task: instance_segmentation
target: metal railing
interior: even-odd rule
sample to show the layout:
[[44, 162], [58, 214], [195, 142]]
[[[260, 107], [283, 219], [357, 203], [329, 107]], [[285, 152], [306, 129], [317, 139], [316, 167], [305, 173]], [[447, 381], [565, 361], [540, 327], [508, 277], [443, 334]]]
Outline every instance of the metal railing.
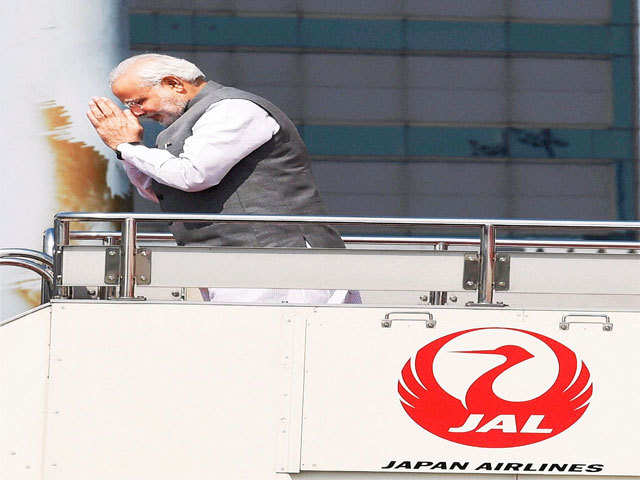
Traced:
[[12, 266], [27, 269], [36, 273], [42, 278], [42, 282], [41, 293], [42, 291], [41, 303], [45, 303], [54, 291], [54, 285], [53, 270], [54, 262], [53, 258], [45, 253], [28, 249], [8, 248], [0, 249], [0, 266]]
[[[56, 295], [63, 297], [68, 293], [62, 283], [62, 263], [63, 247], [70, 244], [71, 237], [70, 224], [74, 222], [116, 222], [120, 224], [120, 246], [121, 250], [120, 267], [121, 276], [119, 287], [120, 299], [135, 298], [134, 259], [138, 239], [159, 240], [169, 239], [169, 234], [137, 234], [137, 223], [182, 222], [205, 223], [213, 222], [230, 223], [270, 223], [295, 225], [314, 224], [324, 224], [336, 226], [364, 226], [409, 228], [430, 227], [477, 230], [478, 239], [458, 239], [456, 244], [479, 245], [480, 272], [477, 306], [493, 306], [496, 247], [500, 245], [519, 246], [562, 246], [580, 248], [620, 248], [635, 249], [640, 247], [638, 242], [610, 242], [499, 240], [495, 237], [499, 229], [513, 230], [526, 229], [598, 231], [640, 231], [640, 222], [603, 222], [481, 219], [429, 219], [353, 217], [252, 215], [146, 214], [122, 213], [64, 213], [57, 214], [54, 221], [54, 282]], [[104, 232], [74, 232], [75, 238], [92, 239], [105, 238]], [[390, 239], [388, 243], [426, 243], [424, 238], [401, 237]], [[382, 237], [353, 237], [353, 243], [370, 243]], [[443, 239], [432, 239], [427, 243], [444, 244]], [[456, 239], [450, 239], [449, 245], [455, 243]]]

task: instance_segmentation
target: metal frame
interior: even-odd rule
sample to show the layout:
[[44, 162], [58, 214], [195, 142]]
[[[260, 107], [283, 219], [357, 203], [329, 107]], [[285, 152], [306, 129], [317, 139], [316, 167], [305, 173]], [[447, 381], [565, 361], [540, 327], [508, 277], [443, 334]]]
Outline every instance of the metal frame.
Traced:
[[[64, 212], [56, 215], [54, 221], [55, 253], [55, 274], [54, 279], [56, 296], [63, 297], [68, 296], [67, 288], [62, 286], [62, 263], [63, 247], [70, 244], [70, 222], [118, 222], [121, 226], [121, 277], [119, 289], [121, 299], [135, 299], [135, 272], [134, 268], [137, 237], [137, 223], [174, 222], [275, 223], [299, 225], [310, 224], [326, 224], [338, 226], [418, 227], [424, 226], [470, 229], [478, 229], [479, 240], [470, 244], [480, 244], [480, 275], [478, 287], [478, 302], [471, 305], [478, 306], [501, 306], [493, 303], [496, 247], [501, 243], [496, 240], [497, 229], [529, 229], [600, 230], [604, 231], [619, 230], [640, 231], [640, 222], [604, 222], [481, 219], [428, 219], [357, 217], [307, 216], [191, 214], [76, 213]], [[639, 244], [635, 242], [620, 242], [625, 246], [612, 248], [637, 248]], [[580, 246], [593, 246], [588, 242], [578, 242]], [[531, 241], [530, 246], [538, 246], [542, 243]], [[520, 240], [521, 246], [526, 244]]]

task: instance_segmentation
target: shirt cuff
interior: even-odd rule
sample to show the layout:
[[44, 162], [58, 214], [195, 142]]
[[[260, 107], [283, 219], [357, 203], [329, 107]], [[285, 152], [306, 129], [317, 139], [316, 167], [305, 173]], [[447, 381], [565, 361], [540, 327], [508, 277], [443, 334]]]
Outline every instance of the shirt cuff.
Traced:
[[118, 159], [122, 160], [126, 159], [125, 156], [129, 157], [133, 156], [133, 149], [141, 143], [122, 143], [117, 145], [115, 150]]

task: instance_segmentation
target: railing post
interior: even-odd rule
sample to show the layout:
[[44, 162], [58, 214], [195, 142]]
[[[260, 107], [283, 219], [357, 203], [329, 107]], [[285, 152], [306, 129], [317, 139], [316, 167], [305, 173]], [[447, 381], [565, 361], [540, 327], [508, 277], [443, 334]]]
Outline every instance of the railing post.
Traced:
[[480, 267], [478, 287], [478, 304], [493, 304], [494, 283], [495, 269], [496, 235], [496, 227], [490, 224], [486, 224], [481, 226], [480, 251]]
[[[100, 286], [98, 288], [97, 295], [98, 299], [105, 300], [115, 299], [118, 293], [115, 286]], [[113, 246], [118, 243], [114, 236], [107, 236], [102, 239], [103, 245], [108, 246]]]
[[62, 287], [63, 281], [63, 270], [62, 266], [63, 256], [63, 247], [69, 245], [70, 240], [69, 223], [56, 218], [54, 221], [54, 250], [53, 254], [54, 260], [54, 298], [70, 298], [70, 287]]
[[130, 216], [121, 223], [121, 247], [120, 268], [121, 276], [120, 280], [119, 299], [131, 299], [135, 298], [135, 264], [136, 242], [136, 220]]
[[[444, 305], [447, 303], [447, 299], [448, 291], [429, 291], [429, 305]], [[438, 252], [440, 251], [444, 251], [448, 250], [448, 245], [443, 242], [439, 242], [434, 245], [434, 251]]]
[[[54, 228], [47, 228], [43, 233], [43, 253], [53, 257], [55, 252], [55, 247]], [[44, 278], [43, 278], [41, 282], [41, 304], [47, 303], [50, 299], [50, 295], [55, 292], [51, 292], [49, 286]]]

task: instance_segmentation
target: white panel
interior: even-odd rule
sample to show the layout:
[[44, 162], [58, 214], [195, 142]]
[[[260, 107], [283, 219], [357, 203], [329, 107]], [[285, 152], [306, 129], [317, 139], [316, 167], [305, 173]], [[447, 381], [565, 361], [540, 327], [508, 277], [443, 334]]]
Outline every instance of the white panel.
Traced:
[[50, 307], [47, 306], [21, 317], [10, 323], [0, 327], [0, 478], [8, 480], [42, 479], [42, 447], [44, 439], [47, 383], [49, 357]]
[[512, 15], [517, 18], [533, 19], [578, 20], [605, 21], [609, 19], [610, 15], [610, 0], [511, 0]]
[[507, 196], [497, 194], [495, 195], [485, 194], [487, 195], [438, 194], [440, 195], [413, 195], [409, 198], [410, 202], [408, 211], [406, 216], [428, 218], [428, 217], [459, 218], [510, 218], [509, 211], [510, 208]]
[[407, 212], [407, 195], [365, 194], [346, 194], [328, 193], [323, 195], [323, 199], [327, 205], [328, 211], [333, 215], [376, 216], [381, 216], [398, 217], [409, 216]]
[[504, 4], [504, 0], [431, 0], [427, 1], [423, 0], [406, 0], [406, 13], [418, 16], [449, 16], [472, 17], [488, 17], [503, 16], [505, 13]]
[[462, 58], [440, 57], [408, 57], [408, 87], [435, 87], [448, 89], [485, 90], [500, 91], [504, 90], [505, 72], [505, 63], [504, 59], [488, 58]]
[[270, 101], [284, 112], [287, 116], [293, 120], [297, 120], [302, 118], [302, 100], [297, 90], [289, 86], [282, 87], [267, 85], [249, 85], [237, 84], [236, 87], [240, 89], [245, 90], [263, 97]]
[[276, 465], [279, 432], [285, 430], [293, 436], [299, 435], [298, 420], [287, 415], [287, 404], [300, 402], [301, 392], [288, 381], [302, 375], [299, 354], [292, 346], [301, 344], [294, 324], [303, 323], [312, 309], [276, 306], [272, 308], [180, 305], [58, 303], [54, 307], [52, 345], [56, 358], [51, 373], [50, 408], [55, 414], [50, 415], [46, 447], [47, 480], [89, 479], [103, 480], [144, 478], [198, 480], [212, 477], [236, 480], [252, 478], [271, 479], [277, 469], [288, 465]]
[[616, 186], [615, 179], [616, 173], [613, 165], [583, 164], [545, 163], [513, 164], [510, 168], [511, 172], [509, 179], [512, 183], [510, 187], [512, 191], [524, 196], [541, 196], [574, 195], [591, 196], [595, 198], [604, 198], [608, 201], [613, 200]]
[[599, 199], [592, 196], [564, 196], [559, 194], [551, 197], [547, 196], [518, 196], [512, 199], [512, 206], [513, 218], [535, 218], [559, 220], [573, 219], [580, 220], [602, 220], [609, 221], [617, 218], [616, 204], [613, 198], [603, 198]]
[[538, 92], [521, 92], [514, 96], [512, 119], [516, 122], [527, 123], [568, 123], [572, 124], [589, 123], [607, 124], [611, 122], [612, 112], [611, 95], [604, 93]]
[[547, 91], [580, 92], [602, 93], [611, 91], [611, 65], [610, 61], [596, 60], [546, 59], [527, 58], [529, 59], [513, 59], [511, 62], [513, 86], [516, 91]]
[[[280, 248], [266, 249], [195, 247], [152, 247], [152, 272], [151, 287], [166, 287], [271, 288], [285, 288], [389, 290], [452, 290], [460, 285], [463, 265], [461, 252], [440, 253], [400, 250], [391, 250], [297, 249]], [[104, 285], [104, 247], [65, 247], [63, 258], [64, 285]], [[430, 275], [434, 271], [440, 272], [438, 276]]]
[[304, 119], [310, 121], [400, 121], [403, 117], [403, 92], [398, 89], [352, 88], [311, 87], [306, 90], [304, 104]]
[[278, 86], [295, 85], [300, 83], [299, 55], [291, 54], [282, 54], [262, 53], [258, 54], [248, 53], [234, 53], [232, 61], [233, 77], [238, 84], [249, 85], [273, 85]]
[[640, 259], [637, 255], [627, 254], [600, 256], [596, 258], [591, 254], [538, 254], [512, 253], [510, 263], [510, 293], [551, 293], [570, 292], [584, 294], [592, 293], [597, 294], [606, 293], [612, 295], [630, 295], [637, 294], [640, 290], [640, 280], [635, 273], [640, 263]]
[[[587, 464], [603, 464], [603, 470], [594, 474], [617, 475], [638, 475], [640, 471], [635, 460], [635, 445], [640, 441], [638, 408], [628, 399], [637, 397], [640, 381], [619, 365], [636, 365], [640, 359], [634, 340], [640, 333], [637, 312], [592, 312], [608, 313], [614, 325], [613, 331], [604, 332], [597, 319], [584, 318], [593, 325], [573, 325], [565, 331], [558, 328], [563, 311], [524, 312], [508, 310], [430, 309], [437, 323], [431, 330], [418, 320], [394, 323], [389, 329], [380, 328], [380, 319], [392, 309], [367, 309], [359, 308], [336, 313], [321, 309], [314, 315], [307, 326], [307, 373], [305, 377], [302, 470], [325, 471], [380, 471], [391, 462], [410, 461], [414, 472], [417, 461], [446, 462], [469, 462], [466, 478], [471, 478], [479, 465], [489, 461], [495, 466], [509, 462], [520, 463], [518, 477], [527, 479], [524, 465], [531, 463], [533, 471], [553, 463], [582, 465], [582, 472]], [[448, 334], [486, 327], [503, 327], [499, 330], [475, 332], [474, 340], [442, 347], [449, 363], [434, 363], [435, 382], [453, 397], [445, 403], [464, 399], [470, 385], [490, 370], [502, 364], [504, 356], [480, 355], [500, 345], [522, 345], [530, 354], [531, 361], [520, 366], [519, 375], [511, 374], [511, 383], [502, 383], [501, 396], [513, 402], [523, 402], [545, 392], [560, 376], [545, 366], [545, 357], [552, 363], [557, 357], [559, 369], [572, 369], [571, 359], [551, 350], [550, 344], [525, 332], [515, 332], [504, 327], [522, 329], [540, 334], [564, 345], [586, 363], [594, 389], [586, 413], [560, 434], [521, 447], [507, 448], [473, 447], [442, 439], [415, 423], [402, 408], [397, 387], [403, 366], [423, 346]], [[432, 407], [437, 415], [450, 413], [445, 406]], [[546, 413], [555, 412], [562, 403], [557, 401]], [[525, 405], [519, 415], [529, 415]], [[429, 465], [419, 469], [428, 474]]]
[[402, 72], [405, 59], [397, 56], [369, 55], [326, 55], [310, 54], [305, 56], [303, 65], [305, 82], [309, 86], [360, 87], [384, 87], [403, 88]]
[[402, 14], [402, 3], [395, 0], [352, 0], [347, 2], [340, 0], [302, 0], [302, 9], [307, 13], [323, 13], [336, 14], [340, 13], [355, 14], [398, 15]]
[[[167, 50], [160, 53], [185, 59], [197, 65], [204, 74], [208, 80], [212, 80], [224, 84], [228, 84], [234, 81], [233, 69], [234, 61], [233, 54], [228, 52], [193, 51], [177, 50]], [[132, 51], [131, 54], [139, 54], [148, 53], [147, 51]]]
[[507, 119], [506, 108], [506, 99], [503, 92], [493, 91], [485, 91], [437, 89], [411, 89], [407, 92], [408, 98], [408, 120], [414, 122], [457, 122], [461, 123], [476, 122], [503, 122]]
[[313, 173], [320, 188], [323, 193], [323, 197], [329, 193], [341, 193], [360, 194], [364, 193], [375, 194], [407, 194], [406, 184], [411, 171], [412, 164], [397, 162], [367, 161], [344, 161], [340, 162], [330, 161], [315, 161], [313, 165]]
[[510, 167], [502, 162], [476, 162], [472, 163], [462, 162], [445, 163], [441, 162], [414, 162], [408, 165], [408, 184], [406, 189], [413, 194], [443, 195], [458, 195], [462, 192], [466, 195], [490, 194], [495, 196], [505, 192], [506, 173]]

